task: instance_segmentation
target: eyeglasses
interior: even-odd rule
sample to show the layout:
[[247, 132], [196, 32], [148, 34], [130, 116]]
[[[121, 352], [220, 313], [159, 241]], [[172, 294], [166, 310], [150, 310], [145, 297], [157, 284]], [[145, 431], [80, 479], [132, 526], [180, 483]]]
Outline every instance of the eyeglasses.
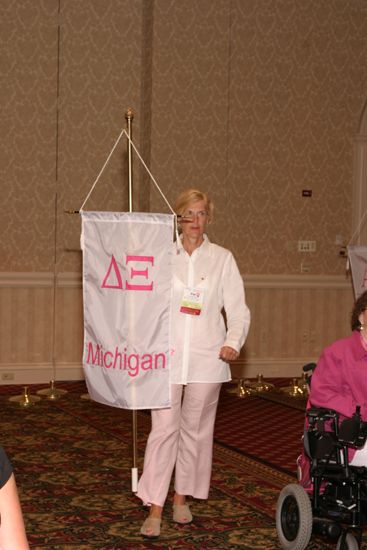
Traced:
[[197, 217], [200, 219], [204, 219], [208, 216], [208, 212], [204, 210], [196, 211], [190, 210], [188, 210], [184, 212], [183, 217], [186, 218], [193, 218]]

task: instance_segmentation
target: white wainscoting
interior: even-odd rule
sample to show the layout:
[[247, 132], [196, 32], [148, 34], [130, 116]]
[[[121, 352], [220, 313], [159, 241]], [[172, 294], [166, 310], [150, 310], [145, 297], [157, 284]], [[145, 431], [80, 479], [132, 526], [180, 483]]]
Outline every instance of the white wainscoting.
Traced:
[[287, 276], [245, 276], [246, 297], [252, 314], [252, 321], [248, 338], [239, 360], [232, 365], [233, 378], [252, 378], [261, 373], [266, 377], [291, 377], [300, 376], [303, 364], [316, 361], [324, 347], [333, 341], [350, 333], [349, 322], [354, 300], [351, 278], [344, 276], [317, 276], [313, 275]]
[[[316, 360], [325, 345], [349, 333], [349, 319], [354, 297], [350, 278], [337, 276], [244, 276], [247, 301], [251, 310], [252, 321], [248, 339], [239, 360], [232, 365], [233, 378], [251, 378], [260, 373], [267, 377], [299, 376], [304, 363]], [[62, 273], [55, 277], [53, 273], [17, 273], [1, 272], [0, 277], [0, 384], [48, 383], [51, 379], [60, 380], [79, 380], [83, 378], [81, 362], [83, 342], [82, 286], [80, 273]]]

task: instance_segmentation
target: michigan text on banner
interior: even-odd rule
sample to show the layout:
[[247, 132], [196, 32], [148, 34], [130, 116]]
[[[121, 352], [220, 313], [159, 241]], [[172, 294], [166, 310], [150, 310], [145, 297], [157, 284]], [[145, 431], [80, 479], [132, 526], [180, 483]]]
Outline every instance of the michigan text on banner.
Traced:
[[174, 216], [170, 214], [87, 212], [82, 211], [83, 289], [84, 315], [84, 341], [83, 364], [89, 394], [94, 401], [117, 407], [129, 409], [150, 409], [170, 406], [170, 307], [172, 276], [173, 232]]

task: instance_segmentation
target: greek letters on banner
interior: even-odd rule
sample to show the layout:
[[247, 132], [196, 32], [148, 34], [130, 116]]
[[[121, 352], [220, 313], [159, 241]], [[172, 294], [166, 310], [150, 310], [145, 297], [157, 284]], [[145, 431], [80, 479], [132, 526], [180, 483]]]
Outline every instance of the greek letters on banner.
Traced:
[[125, 409], [161, 408], [170, 406], [170, 374], [169, 370], [170, 354], [170, 308], [172, 276], [173, 230], [173, 214], [159, 214], [99, 212], [82, 212], [83, 288], [84, 312], [84, 342], [83, 363], [87, 386], [91, 398], [98, 402]]
[[348, 255], [351, 267], [353, 283], [355, 298], [357, 299], [363, 292], [367, 290], [367, 246], [348, 246]]

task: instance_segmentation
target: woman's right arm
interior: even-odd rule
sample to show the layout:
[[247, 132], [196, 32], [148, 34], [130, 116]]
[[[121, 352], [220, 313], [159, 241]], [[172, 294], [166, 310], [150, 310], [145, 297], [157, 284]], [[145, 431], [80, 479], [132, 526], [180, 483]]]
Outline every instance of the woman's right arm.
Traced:
[[357, 404], [361, 406], [362, 418], [366, 409], [366, 404], [357, 403], [354, 398], [352, 390], [344, 375], [344, 371], [348, 366], [344, 364], [342, 356], [337, 356], [331, 347], [325, 349], [321, 355], [311, 379], [310, 401], [313, 406], [322, 407], [333, 409], [346, 417], [350, 417], [355, 413]]

